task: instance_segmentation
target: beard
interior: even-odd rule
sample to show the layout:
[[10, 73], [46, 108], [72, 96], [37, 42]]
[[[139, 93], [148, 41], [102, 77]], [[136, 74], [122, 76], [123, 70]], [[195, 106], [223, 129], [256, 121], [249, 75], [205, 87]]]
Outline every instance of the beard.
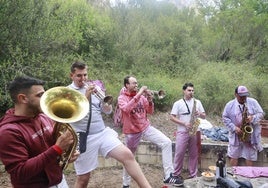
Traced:
[[37, 106], [37, 104], [30, 102], [28, 104], [29, 111], [35, 116], [36, 116], [41, 113], [42, 113], [42, 111], [39, 103]]

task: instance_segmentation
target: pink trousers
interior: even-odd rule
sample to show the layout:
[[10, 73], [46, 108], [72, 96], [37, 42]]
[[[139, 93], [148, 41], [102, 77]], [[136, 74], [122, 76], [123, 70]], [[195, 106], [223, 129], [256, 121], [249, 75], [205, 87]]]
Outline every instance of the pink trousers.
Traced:
[[198, 169], [197, 168], [198, 164], [198, 160], [199, 150], [197, 142], [197, 136], [189, 136], [189, 134], [190, 133], [186, 132], [177, 131], [176, 136], [175, 150], [174, 159], [174, 175], [179, 176], [181, 173], [183, 168], [184, 158], [187, 150], [188, 152], [188, 168], [190, 176], [191, 177], [195, 177], [197, 174]]

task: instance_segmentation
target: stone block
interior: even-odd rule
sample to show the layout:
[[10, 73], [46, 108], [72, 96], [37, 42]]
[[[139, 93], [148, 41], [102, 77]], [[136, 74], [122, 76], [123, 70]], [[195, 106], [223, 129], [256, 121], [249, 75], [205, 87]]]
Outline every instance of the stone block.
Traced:
[[262, 126], [262, 132], [261, 133], [262, 137], [268, 137], [268, 126]]

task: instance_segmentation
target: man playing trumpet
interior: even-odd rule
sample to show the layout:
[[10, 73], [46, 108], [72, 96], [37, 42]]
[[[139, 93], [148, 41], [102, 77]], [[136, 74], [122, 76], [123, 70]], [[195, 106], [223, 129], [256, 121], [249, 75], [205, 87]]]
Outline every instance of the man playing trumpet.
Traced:
[[110, 128], [105, 126], [102, 116], [102, 112], [108, 114], [112, 112], [112, 105], [108, 103], [103, 104], [102, 98], [103, 97], [99, 98], [94, 94], [95, 90], [95, 84], [85, 84], [88, 79], [87, 69], [87, 65], [82, 62], [76, 61], [71, 66], [71, 71], [70, 75], [72, 82], [68, 87], [76, 90], [80, 92], [86, 96], [89, 100], [91, 104], [91, 108], [87, 116], [83, 119], [77, 122], [71, 124], [75, 130], [78, 132], [82, 131], [86, 132], [87, 124], [89, 120], [90, 112], [91, 110], [91, 119], [89, 129], [89, 133], [87, 136], [87, 144], [86, 151], [80, 155], [74, 164], [75, 169], [77, 176], [75, 184], [75, 188], [87, 188], [89, 181], [91, 172], [98, 167], [98, 158], [99, 154], [106, 158], [111, 157], [122, 163], [126, 170], [132, 177], [136, 182], [140, 188], [151, 188], [140, 167], [130, 150], [119, 140], [118, 135], [114, 130]]
[[[123, 132], [125, 135], [125, 143], [130, 150], [134, 153], [136, 151], [140, 141], [142, 138], [151, 142], [159, 146], [162, 150], [162, 159], [165, 177], [164, 178], [164, 183], [171, 184], [178, 186], [184, 185], [182, 181], [179, 177], [173, 176], [172, 149], [172, 143], [170, 139], [161, 132], [152, 126], [148, 118], [147, 119], [147, 114], [152, 114], [154, 111], [153, 95], [152, 92], [148, 91], [147, 86], [143, 86], [138, 90], [138, 83], [135, 77], [128, 76], [124, 78], [124, 86], [121, 90], [120, 95], [118, 98], [118, 105], [122, 112]], [[123, 175], [123, 188], [129, 188], [131, 179], [128, 174], [124, 168]]]

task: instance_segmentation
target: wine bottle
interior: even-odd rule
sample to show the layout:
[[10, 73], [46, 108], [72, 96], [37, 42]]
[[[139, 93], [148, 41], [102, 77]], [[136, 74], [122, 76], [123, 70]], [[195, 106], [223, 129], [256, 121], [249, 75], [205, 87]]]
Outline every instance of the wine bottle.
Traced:
[[220, 177], [225, 178], [226, 176], [226, 169], [225, 164], [226, 166], [225, 162], [226, 163], [222, 153], [220, 151], [218, 154], [218, 158], [216, 162], [216, 178]]

